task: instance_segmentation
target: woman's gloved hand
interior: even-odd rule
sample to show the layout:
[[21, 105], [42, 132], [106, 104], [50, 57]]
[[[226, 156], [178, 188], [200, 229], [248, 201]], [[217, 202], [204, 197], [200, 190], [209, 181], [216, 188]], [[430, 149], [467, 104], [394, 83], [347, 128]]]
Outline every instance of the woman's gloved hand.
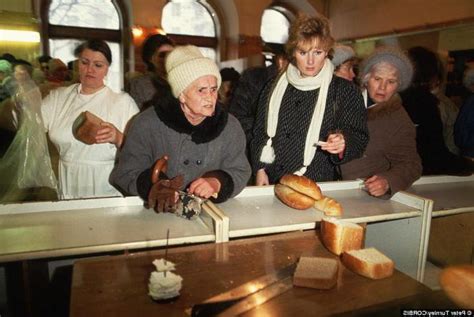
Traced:
[[166, 212], [170, 211], [174, 209], [177, 202], [178, 196], [177, 190], [178, 190], [182, 187], [184, 180], [183, 175], [179, 175], [170, 180], [166, 179], [159, 180], [152, 186], [148, 195], [148, 203], [147, 207], [152, 208], [157, 212]]

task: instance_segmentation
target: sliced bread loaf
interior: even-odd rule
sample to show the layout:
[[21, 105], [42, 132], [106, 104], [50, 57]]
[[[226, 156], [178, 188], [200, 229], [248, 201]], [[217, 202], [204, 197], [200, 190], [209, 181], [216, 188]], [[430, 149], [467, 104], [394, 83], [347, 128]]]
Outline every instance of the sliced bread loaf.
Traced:
[[324, 217], [321, 222], [321, 239], [325, 247], [334, 254], [339, 255], [345, 251], [354, 250], [362, 248], [364, 237], [364, 231], [363, 227], [357, 224], [341, 220], [331, 217]]
[[337, 276], [339, 263], [338, 260], [328, 258], [316, 257], [301, 257], [298, 263], [293, 279], [293, 284], [296, 286], [320, 289], [329, 289], [334, 287], [337, 283]]
[[394, 262], [389, 258], [375, 248], [369, 248], [357, 250], [345, 251], [342, 256], [342, 262], [347, 268], [353, 272], [372, 279], [380, 279], [388, 277], [392, 275], [394, 270]]

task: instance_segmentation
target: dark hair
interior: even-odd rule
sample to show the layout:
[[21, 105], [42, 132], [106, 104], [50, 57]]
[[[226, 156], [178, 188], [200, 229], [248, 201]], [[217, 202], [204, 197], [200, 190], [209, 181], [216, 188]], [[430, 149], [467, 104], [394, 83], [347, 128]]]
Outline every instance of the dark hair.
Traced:
[[408, 54], [410, 58], [414, 64], [414, 73], [413, 84], [419, 86], [425, 86], [429, 87], [433, 81], [439, 79], [440, 66], [440, 62], [438, 58], [437, 54], [424, 47], [419, 46], [408, 49]]
[[50, 59], [51, 61], [52, 57], [48, 55], [41, 55], [43, 56], [39, 56], [37, 59], [40, 64], [43, 63], [48, 63]]
[[155, 34], [148, 37], [145, 41], [142, 48], [142, 59], [146, 65], [149, 71], [154, 71], [155, 67], [151, 61], [152, 56], [156, 51], [158, 49], [163, 45], [167, 44], [175, 47], [175, 43], [168, 37], [164, 35], [160, 34]]
[[21, 59], [17, 59], [13, 65], [12, 69], [13, 68], [14, 70], [16, 66], [21, 66], [29, 73], [30, 77], [32, 76], [33, 72], [33, 68], [32, 64], [25, 60]]
[[222, 76], [222, 81], [230, 81], [234, 82], [238, 81], [240, 77], [240, 73], [237, 71], [232, 67], [228, 67], [220, 70], [221, 78]]
[[4, 53], [1, 57], [0, 55], [0, 59], [6, 60], [12, 64], [16, 61], [16, 60], [15, 56], [9, 53]]
[[77, 58], [85, 49], [89, 49], [93, 51], [102, 53], [107, 60], [110, 65], [112, 62], [112, 54], [110, 48], [106, 42], [102, 40], [89, 40], [79, 45], [74, 51], [74, 54]]

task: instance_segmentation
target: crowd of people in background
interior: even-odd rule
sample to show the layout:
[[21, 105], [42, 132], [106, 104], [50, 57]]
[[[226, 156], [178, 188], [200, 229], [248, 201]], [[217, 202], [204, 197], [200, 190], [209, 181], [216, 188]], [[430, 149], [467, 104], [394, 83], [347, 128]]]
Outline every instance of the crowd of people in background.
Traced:
[[[41, 101], [42, 126], [58, 153], [58, 197], [62, 199], [123, 195], [139, 195], [144, 199], [165, 197], [166, 203], [155, 209], [165, 210], [172, 205], [171, 193], [182, 189], [203, 197], [222, 201], [237, 194], [246, 184], [263, 186], [276, 183], [286, 173], [303, 175], [318, 182], [345, 179], [362, 179], [369, 194], [378, 197], [387, 197], [408, 187], [422, 175], [444, 174], [453, 175], [471, 175], [474, 170], [474, 69], [466, 69], [463, 82], [469, 94], [460, 108], [444, 94], [445, 69], [438, 55], [425, 47], [414, 47], [405, 52], [395, 47], [379, 47], [363, 60], [352, 47], [334, 42], [327, 18], [301, 15], [290, 25], [288, 42], [284, 45], [265, 44], [273, 57], [270, 65], [246, 69], [240, 74], [233, 66], [219, 69], [215, 62], [205, 57], [193, 46], [179, 46], [166, 35], [154, 34], [144, 41], [141, 58], [146, 66], [146, 73], [127, 80], [124, 92], [116, 93], [106, 86], [105, 80], [112, 58], [108, 45], [103, 41], [85, 41], [75, 51], [76, 59], [67, 63], [51, 56], [40, 56], [31, 63], [6, 53], [0, 56], [0, 158], [8, 153], [25, 114], [25, 82], [29, 80], [36, 85]], [[101, 119], [93, 144], [86, 144], [75, 137], [73, 128], [86, 110]], [[170, 159], [169, 170], [155, 186], [152, 180], [154, 162], [165, 156]], [[158, 204], [152, 199], [152, 207]]]

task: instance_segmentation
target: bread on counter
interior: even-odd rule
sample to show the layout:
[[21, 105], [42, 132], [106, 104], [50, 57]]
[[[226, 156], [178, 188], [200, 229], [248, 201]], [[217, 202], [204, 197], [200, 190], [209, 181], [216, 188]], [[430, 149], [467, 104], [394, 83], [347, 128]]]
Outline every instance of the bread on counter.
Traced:
[[323, 212], [326, 216], [330, 216], [337, 217], [341, 216], [343, 211], [342, 205], [332, 198], [326, 196], [321, 199], [316, 201], [315, 200], [314, 207], [317, 209]]
[[303, 194], [315, 200], [318, 200], [322, 198], [322, 195], [320, 189], [316, 183], [310, 179], [304, 176], [300, 176], [292, 174], [286, 174], [280, 179], [279, 183], [283, 185], [287, 186], [299, 193]]
[[301, 257], [299, 261], [293, 277], [293, 285], [302, 287], [306, 287], [318, 289], [329, 289], [334, 287], [337, 283], [337, 276], [339, 264], [339, 260], [319, 257]]
[[321, 239], [325, 247], [334, 254], [339, 255], [343, 253], [344, 251], [355, 250], [362, 248], [364, 237], [364, 231], [363, 227], [357, 224], [341, 220], [331, 217], [324, 217], [321, 222]]
[[380, 279], [388, 277], [392, 275], [394, 270], [394, 262], [389, 258], [375, 248], [369, 248], [357, 250], [345, 251], [342, 256], [342, 262], [347, 268], [353, 272], [371, 279]]
[[315, 200], [321, 199], [322, 195], [320, 190], [316, 183], [310, 179], [304, 176], [300, 176], [292, 174], [285, 174], [280, 180], [279, 184], [275, 184], [274, 190], [277, 197], [285, 204], [292, 208], [299, 209], [307, 209], [313, 206]]
[[275, 184], [274, 190], [276, 195], [283, 203], [292, 208], [303, 210], [310, 208], [314, 204], [314, 200], [308, 196], [301, 194], [297, 192], [291, 188], [281, 184]]
[[458, 265], [446, 268], [440, 273], [440, 284], [443, 290], [452, 301], [462, 308], [467, 309], [474, 309], [474, 265]]

